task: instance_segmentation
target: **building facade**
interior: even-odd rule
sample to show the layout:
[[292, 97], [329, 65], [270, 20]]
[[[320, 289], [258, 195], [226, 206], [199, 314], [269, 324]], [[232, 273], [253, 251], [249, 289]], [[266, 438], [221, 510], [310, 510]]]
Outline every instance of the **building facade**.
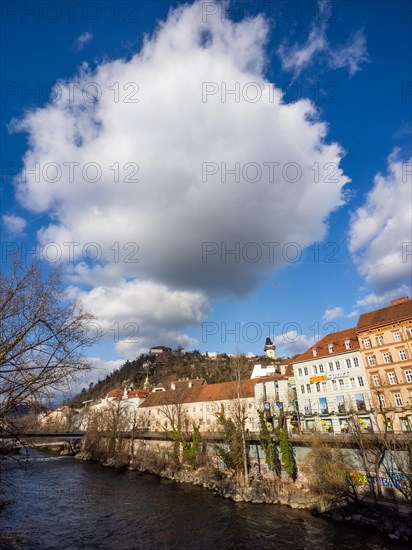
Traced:
[[172, 384], [167, 391], [153, 391], [139, 407], [139, 427], [152, 431], [164, 432], [173, 428], [172, 424], [180, 423], [180, 427], [185, 431], [191, 431], [193, 425], [198, 426], [201, 433], [214, 432], [218, 431], [219, 427], [216, 414], [224, 407], [226, 415], [233, 418], [240, 414], [245, 420], [245, 429], [250, 432], [258, 432], [260, 427], [258, 410], [270, 411], [266, 416], [271, 423], [274, 417], [279, 415], [280, 408], [289, 414], [289, 381], [281, 375], [256, 379], [245, 379], [238, 382], [228, 382], [173, 389], [178, 387]]
[[356, 328], [349, 329], [329, 334], [299, 356], [293, 360], [293, 365], [299, 411], [299, 427], [302, 432], [318, 431], [330, 433], [347, 433], [353, 429], [353, 421], [365, 431], [372, 431], [377, 428], [375, 420], [371, 393], [361, 351], [357, 337]]
[[405, 297], [392, 302], [390, 306], [369, 312], [360, 316], [357, 327], [357, 334], [360, 344], [360, 349], [363, 357], [375, 407], [381, 429], [386, 429], [398, 431], [411, 431], [412, 423], [412, 301]]

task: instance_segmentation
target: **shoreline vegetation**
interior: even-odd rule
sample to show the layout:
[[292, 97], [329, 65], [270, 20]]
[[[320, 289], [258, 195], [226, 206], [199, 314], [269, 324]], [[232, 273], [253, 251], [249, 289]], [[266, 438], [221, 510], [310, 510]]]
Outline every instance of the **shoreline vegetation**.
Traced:
[[241, 476], [232, 470], [220, 470], [209, 463], [199, 464], [195, 469], [188, 463], [182, 463], [164, 457], [161, 453], [148, 450], [138, 450], [133, 456], [120, 449], [112, 456], [101, 454], [97, 456], [87, 449], [87, 442], [79, 442], [78, 446], [67, 443], [42, 446], [42, 450], [63, 455], [69, 455], [78, 460], [96, 462], [118, 471], [129, 470], [153, 475], [179, 483], [184, 483], [203, 487], [214, 492], [219, 496], [238, 502], [258, 504], [278, 504], [297, 509], [307, 509], [311, 514], [332, 522], [349, 524], [356, 528], [368, 529], [384, 533], [392, 540], [406, 543], [412, 541], [412, 507], [407, 504], [397, 504], [387, 501], [376, 503], [371, 499], [365, 499], [360, 502], [350, 502], [324, 495], [320, 498], [319, 493], [312, 490], [309, 483], [291, 479], [283, 471], [279, 479], [274, 476], [270, 479], [250, 476], [247, 485]]

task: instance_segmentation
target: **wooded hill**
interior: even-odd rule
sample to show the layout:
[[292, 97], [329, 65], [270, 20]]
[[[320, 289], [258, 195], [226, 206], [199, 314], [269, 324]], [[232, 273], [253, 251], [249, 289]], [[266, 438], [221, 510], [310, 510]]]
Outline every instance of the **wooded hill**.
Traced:
[[[181, 355], [175, 352], [157, 357], [147, 354], [143, 354], [133, 361], [126, 361], [123, 366], [117, 369], [95, 384], [90, 384], [89, 388], [85, 388], [76, 396], [66, 403], [75, 407], [81, 407], [83, 402], [87, 400], [93, 400], [104, 397], [112, 389], [131, 385], [136, 389], [143, 388], [147, 374], [151, 389], [160, 383], [186, 378], [204, 378], [208, 384], [229, 381], [233, 376], [230, 357], [225, 354], [220, 355], [215, 359], [202, 355], [197, 350]], [[245, 358], [242, 378], [250, 378], [255, 363], [268, 364], [273, 364], [265, 356]]]

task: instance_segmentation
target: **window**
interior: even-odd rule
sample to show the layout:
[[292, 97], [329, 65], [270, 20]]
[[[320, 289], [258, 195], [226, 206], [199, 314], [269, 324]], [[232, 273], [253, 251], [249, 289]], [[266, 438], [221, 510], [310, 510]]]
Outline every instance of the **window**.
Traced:
[[337, 371], [339, 371], [341, 369], [340, 365], [340, 361], [335, 361], [335, 366]]
[[410, 328], [408, 329], [409, 333], [409, 337], [412, 338], [412, 328]]
[[316, 383], [316, 392], [320, 392], [321, 390], [320, 383]]
[[371, 343], [369, 339], [365, 339], [364, 341], [363, 339], [364, 348], [369, 348], [371, 347]]
[[329, 371], [332, 372], [334, 371], [334, 367], [333, 362], [329, 362], [328, 367], [329, 365]]
[[403, 406], [402, 398], [400, 393], [394, 393], [393, 395], [396, 406], [400, 406], [399, 407]]
[[311, 393], [311, 387], [309, 383], [308, 385], [307, 383], [306, 388], [307, 393]]
[[351, 360], [352, 359], [348, 358], [344, 361], [346, 361], [346, 365], [348, 369], [351, 369], [352, 367]]
[[307, 376], [308, 374], [308, 368], [306, 367], [304, 367], [304, 375]]
[[383, 336], [381, 335], [377, 337], [377, 345], [383, 345]]
[[312, 413], [310, 400], [304, 400], [303, 403], [304, 410], [304, 414], [310, 414]]
[[384, 352], [383, 351], [382, 356], [384, 363], [390, 363], [392, 362], [392, 358], [389, 352]]
[[401, 337], [400, 332], [394, 332], [393, 334], [393, 338], [395, 342], [397, 342], [401, 341]]
[[302, 368], [298, 368], [298, 375], [301, 376], [302, 376], [303, 372]]
[[369, 366], [375, 366], [376, 364], [375, 355], [371, 355], [369, 356], [368, 357], [368, 362]]
[[319, 398], [319, 408], [320, 414], [328, 414], [327, 398]]
[[317, 367], [319, 368], [319, 373], [324, 373], [324, 369], [323, 364], [321, 364]]
[[353, 360], [354, 367], [359, 367], [359, 359], [356, 357], [355, 357], [351, 360]]
[[356, 388], [356, 384], [355, 379], [356, 378], [352, 377], [350, 379], [351, 388]]
[[336, 396], [336, 401], [339, 414], [340, 413], [345, 413], [346, 411], [345, 400], [343, 395], [338, 395], [340, 396]]
[[349, 339], [348, 339], [346, 340], [345, 341], [345, 347], [347, 350], [351, 349], [351, 343]]
[[313, 355], [315, 358], [318, 354], [317, 348], [313, 348]]
[[406, 351], [405, 349], [398, 350], [399, 352], [399, 356], [401, 361], [407, 360], [407, 356]]
[[385, 399], [383, 395], [381, 394], [378, 395], [381, 408], [385, 408], [386, 406]]
[[343, 379], [339, 379], [339, 385], [340, 389], [343, 389], [345, 385], [344, 382], [344, 380]]
[[359, 387], [363, 387], [365, 386], [364, 381], [362, 376], [359, 376], [358, 379], [358, 383]]
[[332, 388], [333, 390], [337, 390], [337, 380], [334, 379], [330, 382], [332, 382]]
[[380, 378], [378, 374], [374, 374], [373, 376], [372, 374], [372, 378], [374, 386], [379, 386], [381, 385], [380, 380]]
[[302, 385], [300, 386], [301, 394], [303, 394], [305, 393], [305, 385]]
[[362, 411], [366, 410], [365, 400], [364, 399], [364, 395], [362, 394], [355, 394], [355, 398], [356, 406], [358, 411]]
[[318, 373], [317, 366], [315, 365], [313, 365], [313, 373], [316, 375]]
[[412, 382], [412, 370], [405, 370], [404, 373], [404, 377], [405, 375], [406, 382]]
[[334, 349], [334, 347], [333, 343], [329, 343], [328, 345], [328, 349], [329, 353], [333, 353]]
[[389, 372], [387, 373], [388, 379], [390, 384], [397, 384], [397, 380], [396, 376], [394, 372]]

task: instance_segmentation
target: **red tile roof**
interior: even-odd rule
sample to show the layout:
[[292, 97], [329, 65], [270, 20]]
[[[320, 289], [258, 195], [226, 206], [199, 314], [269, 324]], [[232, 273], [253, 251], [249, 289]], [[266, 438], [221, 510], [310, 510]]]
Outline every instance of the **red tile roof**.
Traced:
[[[201, 378], [194, 379], [180, 380], [174, 381], [170, 381], [158, 384], [157, 388], [163, 388], [166, 390], [175, 389], [176, 390], [180, 390], [184, 388], [194, 387], [201, 386], [205, 385], [206, 383], [205, 379]], [[173, 387], [174, 384], [174, 388]]]
[[[307, 350], [298, 356], [296, 358], [293, 363], [297, 363], [311, 359], [315, 361], [320, 358], [323, 358], [337, 354], [351, 351], [359, 349], [359, 343], [357, 337], [357, 329], [355, 327], [332, 333], [327, 335]], [[351, 346], [350, 350], [346, 349], [345, 341], [350, 339]], [[329, 344], [333, 344], [333, 352], [329, 353]], [[313, 355], [313, 348], [317, 348], [317, 356]]]
[[133, 390], [129, 390], [127, 393], [128, 398], [146, 398], [149, 394], [150, 393], [148, 390], [140, 389], [135, 389]]
[[358, 323], [356, 328], [358, 332], [370, 328], [384, 325], [412, 318], [412, 300], [408, 299], [408, 300], [389, 306], [382, 308], [360, 315]]
[[[181, 390], [172, 390], [161, 392], [152, 392], [144, 402], [140, 406], [141, 408], [174, 404], [215, 401], [233, 399], [237, 397], [238, 389], [237, 382], [222, 382], [224, 383], [213, 384], [188, 388], [187, 387]], [[285, 378], [281, 375], [250, 379], [240, 380], [240, 397], [245, 398], [254, 397], [254, 385], [258, 382], [276, 380]]]
[[105, 397], [112, 398], [122, 398], [122, 397], [124, 393], [122, 389], [120, 388], [116, 388], [107, 393], [109, 394]]

